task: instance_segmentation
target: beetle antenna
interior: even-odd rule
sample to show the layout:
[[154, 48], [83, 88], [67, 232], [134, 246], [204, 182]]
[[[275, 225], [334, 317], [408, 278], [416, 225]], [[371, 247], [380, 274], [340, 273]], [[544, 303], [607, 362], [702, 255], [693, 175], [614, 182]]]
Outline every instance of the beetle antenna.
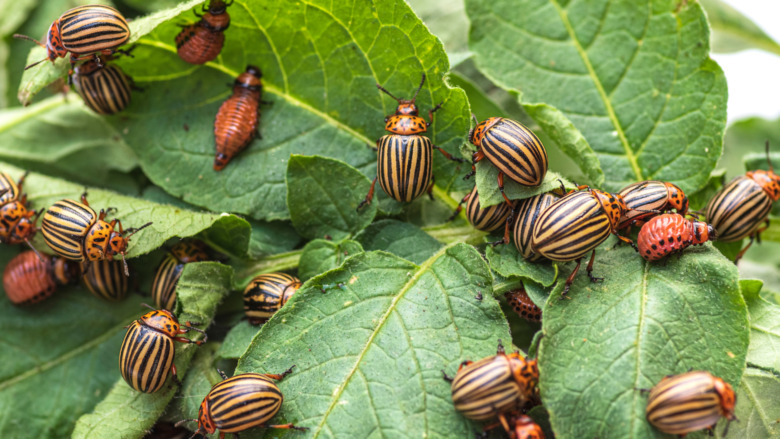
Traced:
[[425, 73], [423, 73], [422, 76], [421, 82], [412, 99], [411, 102], [414, 103], [425, 81], [426, 77]]
[[394, 99], [399, 102], [402, 100], [396, 97], [383, 87], [379, 84], [376, 84], [377, 88], [388, 95]]
[[149, 222], [145, 224], [138, 228], [130, 228], [125, 231], [125, 233], [130, 233], [123, 237], [127, 238], [128, 240], [131, 236], [145, 228], [153, 224], [153, 222]]
[[157, 311], [159, 310], [155, 308], [150, 305], [149, 305], [146, 303], [141, 303], [141, 305], [152, 310]]
[[204, 337], [201, 343], [206, 343], [208, 339], [208, 337], [205, 331], [191, 326], [183, 325], [181, 326], [190, 330], [194, 330], [194, 331], [202, 333]]
[[47, 60], [49, 58], [44, 58], [34, 63], [29, 65], [24, 68], [25, 71], [31, 68], [36, 66], [41, 63]]
[[38, 259], [42, 262], [44, 262], [44, 260], [42, 256], [38, 251], [30, 242], [28, 239], [26, 239], [24, 240], [28, 247], [37, 255]]
[[475, 124], [475, 127], [478, 123], [478, 120], [475, 114], [473, 113], [472, 112], [471, 117]]
[[124, 270], [124, 273], [126, 277], [130, 277], [129, 268], [127, 262], [126, 263], [125, 252], [121, 253]]
[[185, 423], [190, 422], [197, 422], [197, 419], [184, 419], [174, 424], [174, 427], [178, 428], [179, 427]]
[[39, 41], [33, 38], [26, 35], [18, 34], [13, 34], [13, 38], [26, 40], [31, 41], [45, 49], [47, 47], [44, 45]]

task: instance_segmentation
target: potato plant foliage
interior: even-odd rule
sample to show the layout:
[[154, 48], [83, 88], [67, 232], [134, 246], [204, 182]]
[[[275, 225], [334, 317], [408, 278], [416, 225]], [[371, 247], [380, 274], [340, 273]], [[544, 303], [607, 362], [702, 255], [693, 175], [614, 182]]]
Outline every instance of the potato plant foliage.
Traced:
[[[33, 209], [44, 209], [63, 197], [76, 199], [86, 188], [95, 209], [113, 207], [126, 228], [154, 222], [130, 240], [133, 294], [121, 303], [104, 303], [79, 285], [62, 287], [46, 302], [21, 309], [0, 298], [0, 429], [5, 437], [142, 438], [156, 423], [195, 418], [201, 400], [220, 379], [216, 367], [231, 373], [280, 373], [295, 364], [294, 373], [278, 384], [286, 399], [273, 424], [292, 423], [309, 428], [304, 432], [252, 429], [240, 437], [338, 437], [469, 438], [484, 426], [455, 412], [441, 370], [453, 375], [461, 362], [495, 354], [498, 339], [527, 353], [536, 333], [542, 406], [530, 412], [552, 438], [668, 438], [645, 421], [646, 389], [665, 376], [697, 368], [721, 377], [737, 389], [737, 417], [727, 437], [780, 437], [779, 291], [775, 241], [780, 241], [780, 225], [774, 220], [761, 247], [751, 249], [739, 269], [730, 261], [740, 245], [704, 244], [664, 263], [648, 263], [613, 237], [599, 247], [593, 272], [605, 281], [593, 284], [580, 272], [566, 301], [559, 298], [574, 263], [527, 263], [511, 244], [494, 248], [486, 243], [499, 238], [473, 229], [462, 215], [447, 221], [458, 201], [476, 184], [483, 207], [502, 202], [495, 168], [482, 161], [473, 179], [464, 181], [475, 147], [467, 142], [472, 112], [481, 120], [496, 115], [522, 121], [538, 134], [550, 153], [550, 171], [539, 189], [507, 182], [506, 193], [515, 200], [578, 182], [614, 192], [634, 181], [657, 179], [672, 182], [688, 193], [695, 211], [728, 179], [749, 169], [767, 166], [758, 155], [765, 139], [780, 145], [779, 121], [741, 121], [726, 135], [727, 88], [725, 74], [710, 57], [711, 46], [724, 52], [755, 48], [777, 52], [778, 45], [746, 18], [718, 1], [630, 0], [468, 0], [449, 2], [430, 0], [233, 0], [223, 50], [215, 60], [196, 67], [178, 59], [174, 40], [182, 25], [194, 23], [204, 1], [109, 0], [130, 19], [134, 52], [115, 61], [137, 84], [129, 107], [115, 116], [94, 115], [73, 91], [61, 93], [69, 61], [45, 62], [22, 73], [25, 64], [45, 57], [43, 49], [9, 37], [16, 32], [40, 38], [60, 13], [84, 1], [18, 1], [0, 20], [0, 170], [16, 178], [29, 171], [24, 188]], [[207, 346], [176, 345], [176, 368], [184, 383], [141, 395], [122, 381], [116, 362], [125, 326], [142, 315], [156, 266], [176, 241], [196, 237], [214, 249], [215, 261], [187, 264], [177, 287], [179, 319], [209, 323]], [[455, 164], [434, 151], [432, 201], [426, 195], [406, 205], [388, 198], [378, 185], [374, 203], [356, 211], [377, 171], [375, 145], [397, 103], [375, 87], [380, 84], [400, 99], [410, 99], [424, 73], [426, 80], [416, 100], [421, 115], [441, 103], [426, 134], [438, 146], [467, 162]], [[258, 137], [221, 172], [213, 171], [215, 113], [248, 63], [263, 70], [263, 100]], [[241, 292], [252, 277], [275, 270], [296, 274], [306, 283], [266, 324], [255, 328], [242, 319]], [[541, 325], [517, 319], [502, 293], [522, 286], [544, 313]], [[0, 263], [3, 267], [22, 249], [2, 245]], [[49, 252], [40, 234], [31, 242], [37, 249]]]

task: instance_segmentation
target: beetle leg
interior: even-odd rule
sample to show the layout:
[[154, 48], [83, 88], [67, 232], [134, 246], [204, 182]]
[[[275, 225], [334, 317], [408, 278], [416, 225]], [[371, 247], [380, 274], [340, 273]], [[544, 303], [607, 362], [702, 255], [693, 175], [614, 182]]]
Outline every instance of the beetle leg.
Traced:
[[87, 201], [87, 191], [85, 190], [81, 195], [80, 199], [82, 204], [89, 206], [89, 204]]
[[278, 381], [282, 380], [284, 377], [292, 373], [292, 369], [296, 366], [294, 365], [288, 369], [280, 374], [263, 374], [266, 376]]
[[441, 109], [443, 103], [439, 103], [439, 104], [429, 111], [429, 120], [427, 124], [427, 126], [430, 126], [433, 122], [433, 113]]
[[506, 196], [504, 189], [504, 173], [500, 171], [499, 170], [498, 178], [497, 176], [499, 191], [500, 189], [501, 194], [508, 204], [512, 204], [511, 200]]
[[629, 244], [634, 250], [638, 252], [639, 251], [637, 245], [630, 239], [626, 237], [619, 234], [618, 231], [613, 232], [617, 238], [624, 242]]
[[566, 298], [570, 298], [568, 295], [569, 290], [574, 278], [578, 272], [581, 264], [582, 258], [577, 258], [577, 264], [572, 272], [567, 279], [560, 299]]
[[435, 176], [432, 176], [430, 182], [430, 183], [426, 191], [431, 201], [435, 200], [434, 199], [433, 192], [433, 188], [435, 184]]
[[751, 236], [748, 243], [737, 255], [734, 261], [735, 266], [743, 256], [746, 251], [751, 247], [755, 238], [755, 234]]
[[458, 369], [459, 372], [461, 369], [470, 365], [474, 362], [467, 360], [461, 363]]
[[181, 386], [182, 384], [178, 377], [177, 372], [177, 370], [174, 363], [171, 366], [172, 379], [176, 382], [178, 386]]
[[441, 371], [443, 375], [443, 379], [451, 383], [454, 379], [453, 377], [448, 376], [444, 370], [443, 368]]
[[377, 177], [375, 177], [372, 182], [368, 193], [364, 200], [360, 203], [356, 209], [358, 211], [366, 204], [370, 204], [372, 200], [374, 195], [375, 186], [377, 179]]
[[446, 151], [439, 147], [433, 144], [433, 148], [437, 149], [440, 152], [448, 159], [456, 162], [463, 163], [467, 162], [464, 159], [460, 158], [454, 157]]
[[594, 249], [591, 256], [589, 263], [586, 269], [587, 274], [591, 281], [595, 283], [600, 282], [604, 280], [604, 278], [599, 278], [592, 275], [593, 266], [595, 258], [595, 249]]
[[475, 169], [476, 163], [477, 163], [485, 158], [484, 154], [481, 149], [476, 150], [472, 155], [472, 169], [464, 178], [464, 180], [468, 180], [470, 177], [474, 176], [476, 172], [476, 167]]
[[284, 424], [276, 425], [272, 424], [259, 426], [259, 427], [264, 428], [286, 429], [292, 429], [300, 431], [307, 431], [308, 429], [307, 427], [303, 427], [297, 426], [291, 423], [287, 423], [289, 424]]
[[[491, 242], [491, 245], [494, 247], [500, 244], [508, 244], [510, 241], [510, 229], [514, 222], [515, 210], [513, 207], [505, 222], [505, 231], [503, 239], [495, 242]], [[511, 207], [511, 202], [510, 205]]]
[[223, 379], [224, 380], [228, 379], [228, 378], [225, 372], [217, 368], [217, 371], [219, 374]]
[[447, 222], [449, 222], [455, 219], [462, 210], [462, 206], [470, 197], [471, 193], [470, 191], [467, 195], [462, 198], [454, 212], [447, 220]]

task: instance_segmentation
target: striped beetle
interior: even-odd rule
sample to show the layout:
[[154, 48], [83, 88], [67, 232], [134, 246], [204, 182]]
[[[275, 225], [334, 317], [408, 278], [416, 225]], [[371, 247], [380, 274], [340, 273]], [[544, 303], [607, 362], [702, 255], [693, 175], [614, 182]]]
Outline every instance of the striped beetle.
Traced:
[[636, 225], [640, 226], [648, 219], [659, 211], [664, 212], [675, 209], [677, 213], [684, 216], [688, 213], [689, 203], [687, 196], [679, 187], [671, 183], [660, 181], [642, 181], [623, 188], [619, 193], [623, 198], [628, 209], [621, 218], [618, 230]]
[[3, 287], [8, 298], [16, 305], [25, 305], [39, 302], [49, 297], [55, 292], [58, 285], [65, 285], [74, 281], [78, 275], [78, 265], [63, 259], [43, 254], [38, 254], [33, 251], [26, 251], [19, 254], [9, 261], [3, 272]]
[[728, 428], [728, 423], [737, 419], [734, 413], [734, 409], [736, 402], [736, 396], [731, 386], [720, 378], [716, 377], [705, 371], [693, 371], [682, 374], [666, 376], [655, 386], [650, 390], [646, 412], [647, 420], [655, 427], [662, 432], [684, 436], [688, 433], [705, 428], [712, 430], [722, 416], [727, 418], [728, 422], [722, 436], [726, 436]]
[[456, 409], [469, 419], [481, 421], [497, 416], [502, 423], [506, 422], [504, 414], [509, 411], [521, 409], [523, 405], [535, 396], [539, 375], [536, 359], [522, 358], [518, 351], [507, 355], [499, 339], [497, 355], [484, 358], [476, 362], [464, 361], [460, 366], [454, 378], [450, 378], [442, 371], [446, 380], [451, 382], [452, 399]]
[[621, 240], [630, 244], [636, 250], [636, 246], [630, 239], [616, 234], [620, 219], [628, 209], [620, 194], [612, 194], [580, 185], [579, 189], [587, 189], [587, 191], [573, 191], [549, 206], [538, 218], [534, 226], [531, 239], [531, 245], [534, 253], [554, 261], [577, 261], [577, 265], [567, 279], [561, 297], [566, 297], [574, 278], [579, 270], [583, 256], [592, 250], [590, 261], [587, 267], [587, 273], [592, 282], [604, 280], [592, 275], [596, 247], [606, 240], [610, 233], [614, 234]]
[[219, 371], [224, 380], [212, 387], [200, 406], [198, 418], [180, 421], [177, 426], [185, 422], [198, 421], [198, 428], [194, 434], [211, 434], [220, 429], [219, 438], [224, 439], [226, 433], [238, 433], [254, 427], [282, 429], [292, 429], [305, 432], [309, 428], [296, 426], [291, 423], [275, 425], [266, 423], [279, 412], [283, 401], [283, 395], [274, 381], [279, 381], [292, 372], [293, 366], [281, 374], [244, 373], [228, 378], [223, 372]]
[[185, 26], [175, 38], [178, 56], [187, 63], [199, 65], [214, 60], [221, 52], [225, 38], [224, 31], [229, 27], [230, 17], [226, 10], [233, 2], [226, 3], [222, 0], [211, 0], [207, 8], [205, 2], [202, 6], [204, 15], [193, 12], [201, 19], [196, 23]]
[[679, 214], [665, 214], [655, 217], [646, 222], [642, 227], [637, 238], [637, 243], [640, 255], [646, 260], [651, 261], [659, 260], [673, 253], [681, 252], [690, 245], [700, 245], [708, 241], [717, 239], [717, 233], [712, 226], [700, 221], [692, 221]]
[[122, 268], [122, 262], [117, 260], [102, 260], [94, 263], [93, 269], [88, 269], [83, 262], [81, 263], [82, 273], [82, 282], [91, 293], [97, 297], [109, 301], [119, 301], [125, 298], [129, 287], [128, 277], [124, 275]]
[[504, 296], [510, 306], [521, 318], [536, 323], [541, 322], [542, 316], [542, 311], [530, 298], [522, 285], [519, 289], [506, 292]]
[[194, 240], [185, 240], [174, 245], [169, 254], [166, 255], [156, 270], [154, 279], [152, 285], [151, 295], [155, 304], [158, 308], [172, 310], [174, 306], [176, 298], [176, 287], [185, 264], [193, 262], [197, 262], [209, 260], [208, 247], [200, 241]]
[[750, 171], [744, 175], [734, 179], [718, 191], [708, 203], [705, 209], [705, 215], [707, 220], [718, 233], [718, 239], [723, 242], [734, 242], [749, 237], [749, 243], [737, 255], [734, 262], [737, 263], [752, 244], [754, 240], [760, 241], [760, 235], [769, 225], [769, 215], [773, 202], [780, 200], [780, 176], [774, 173], [772, 164], [769, 158], [769, 141], [766, 145], [767, 161], [769, 165], [769, 171], [760, 170]]
[[244, 307], [247, 318], [251, 324], [257, 325], [266, 321], [287, 302], [300, 287], [302, 283], [298, 278], [284, 273], [270, 273], [257, 276], [248, 284], [244, 291], [243, 296]]
[[515, 246], [520, 254], [527, 260], [532, 262], [542, 260], [542, 256], [534, 252], [531, 243], [534, 226], [538, 218], [544, 210], [556, 201], [559, 198], [550, 193], [545, 193], [528, 198], [516, 201], [515, 212], [515, 218], [513, 229], [513, 237]]
[[463, 197], [455, 211], [447, 221], [453, 220], [459, 214], [462, 209], [462, 204], [467, 202], [466, 209], [466, 215], [469, 222], [477, 229], [487, 232], [491, 232], [496, 230], [506, 223], [512, 211], [512, 204], [503, 203], [483, 208], [480, 206], [479, 197], [476, 186], [475, 186], [470, 193]]
[[35, 224], [40, 213], [27, 208], [27, 195], [22, 192], [23, 183], [27, 173], [23, 174], [18, 182], [14, 182], [10, 175], [0, 172], [0, 243], [15, 245], [25, 243], [34, 251], [38, 251], [29, 243], [38, 230]]
[[131, 100], [131, 92], [134, 87], [132, 79], [126, 75], [120, 67], [114, 64], [107, 64], [103, 65], [92, 59], [76, 67], [74, 72], [73, 79], [76, 90], [88, 107], [98, 114], [109, 115], [117, 113], [125, 109]]
[[97, 54], [110, 55], [114, 53], [118, 47], [126, 43], [130, 36], [130, 30], [126, 20], [120, 12], [113, 7], [101, 5], [86, 5], [70, 9], [53, 22], [46, 36], [46, 45], [30, 37], [15, 33], [14, 37], [30, 40], [47, 50], [47, 57], [24, 68], [26, 70], [48, 59], [53, 63], [58, 58], [65, 57], [70, 52], [71, 71], [77, 61], [90, 58], [97, 57]]
[[214, 127], [216, 154], [213, 167], [214, 171], [220, 171], [239, 153], [243, 150], [257, 137], [261, 137], [259, 131], [260, 106], [262, 93], [261, 70], [255, 66], [249, 65], [244, 73], [240, 74], [234, 82], [233, 87], [233, 93], [220, 107], [215, 118]]
[[[86, 192], [81, 195], [81, 203], [68, 199], [58, 201], [47, 210], [43, 218], [42, 229], [45, 241], [56, 254], [66, 259], [86, 262], [89, 269], [90, 262], [107, 259], [112, 259], [115, 254], [120, 254], [124, 264], [125, 275], [129, 277], [129, 271], [125, 258], [129, 237], [153, 223], [149, 222], [139, 228], [124, 230], [121, 223], [118, 219], [114, 219], [109, 223], [104, 220], [109, 211], [101, 210], [98, 216], [87, 202]], [[118, 224], [119, 232], [113, 230]]]
[[[205, 332], [191, 326], [200, 324], [186, 321], [186, 325], [180, 325], [176, 317], [169, 310], [154, 310], [147, 313], [130, 325], [121, 345], [119, 357], [119, 365], [122, 376], [129, 385], [136, 390], [145, 393], [154, 393], [162, 387], [170, 370], [177, 382], [179, 381], [174, 363], [174, 357], [175, 351], [173, 342], [190, 343], [201, 345], [207, 341], [207, 336]], [[189, 332], [190, 329], [204, 334], [203, 340], [191, 340], [177, 335]]]
[[365, 198], [358, 206], [358, 210], [373, 200], [375, 185], [378, 179], [383, 190], [392, 198], [400, 202], [411, 202], [427, 191], [431, 197], [433, 185], [432, 166], [432, 150], [436, 149], [448, 159], [458, 162], [464, 162], [464, 160], [453, 156], [434, 144], [424, 135], [433, 122], [433, 113], [441, 108], [441, 103], [428, 112], [428, 122], [421, 116], [415, 101], [427, 77], [423, 73], [421, 82], [412, 99], [408, 100], [397, 98], [379, 84], [376, 84], [377, 88], [397, 101], [398, 105], [394, 114], [385, 117], [385, 130], [391, 133], [383, 136], [376, 143], [378, 156], [377, 175], [372, 182], [369, 192]]
[[546, 151], [538, 137], [529, 129], [520, 123], [513, 120], [500, 117], [492, 117], [474, 126], [469, 135], [470, 142], [476, 146], [477, 150], [472, 156], [472, 170], [465, 178], [467, 179], [474, 175], [476, 163], [486, 158], [499, 169], [498, 180], [498, 185], [502, 195], [509, 204], [510, 202], [504, 191], [504, 174], [512, 180], [524, 186], [540, 186], [548, 169], [548, 159]]

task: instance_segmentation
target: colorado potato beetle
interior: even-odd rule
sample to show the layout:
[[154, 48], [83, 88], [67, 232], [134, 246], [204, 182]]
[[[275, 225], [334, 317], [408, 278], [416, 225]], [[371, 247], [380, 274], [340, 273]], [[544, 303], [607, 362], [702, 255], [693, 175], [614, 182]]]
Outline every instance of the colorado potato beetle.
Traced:
[[[180, 325], [178, 320], [169, 310], [154, 310], [147, 313], [130, 325], [121, 345], [119, 357], [119, 365], [122, 376], [129, 385], [136, 390], [145, 393], [153, 393], [159, 390], [166, 380], [169, 370], [173, 375], [175, 380], [178, 381], [174, 358], [175, 351], [173, 342], [190, 343], [201, 345], [207, 341], [207, 337], [204, 331], [191, 327], [199, 323], [186, 322], [186, 325]], [[203, 340], [192, 340], [177, 336], [188, 332], [194, 330], [204, 335]]]
[[499, 423], [487, 426], [484, 430], [486, 432], [499, 426], [503, 427], [511, 439], [545, 439], [545, 435], [541, 427], [532, 420], [529, 416], [516, 413], [512, 413], [507, 416], [500, 419]]
[[185, 264], [193, 262], [197, 262], [206, 261], [210, 259], [207, 246], [200, 241], [194, 240], [185, 240], [174, 245], [169, 254], [166, 255], [156, 270], [154, 279], [152, 285], [151, 295], [155, 304], [158, 308], [172, 310], [174, 306], [176, 298], [176, 287]]
[[97, 56], [97, 54], [110, 55], [119, 47], [126, 43], [130, 36], [130, 30], [126, 20], [120, 12], [113, 7], [101, 5], [86, 5], [70, 9], [53, 22], [46, 36], [46, 45], [30, 37], [15, 33], [14, 37], [30, 40], [47, 50], [47, 58], [27, 66], [26, 70], [48, 59], [53, 62], [57, 59], [71, 54], [71, 70], [77, 61]]
[[538, 137], [529, 129], [520, 123], [513, 120], [500, 117], [492, 117], [474, 126], [469, 135], [470, 142], [478, 148], [472, 157], [472, 172], [465, 177], [468, 178], [474, 174], [476, 163], [486, 158], [499, 169], [498, 180], [498, 186], [506, 201], [510, 202], [504, 191], [504, 175], [521, 185], [530, 186], [537, 186], [541, 184], [547, 171], [548, 165], [548, 159], [546, 151]]
[[243, 295], [244, 307], [247, 318], [251, 324], [257, 325], [266, 321], [287, 302], [300, 287], [302, 283], [298, 278], [284, 273], [271, 273], [257, 276], [251, 281], [245, 289]]
[[428, 121], [419, 116], [419, 111], [415, 101], [427, 77], [423, 73], [421, 82], [412, 99], [408, 100], [397, 98], [379, 84], [375, 84], [379, 90], [397, 101], [398, 105], [394, 114], [385, 117], [385, 130], [391, 133], [383, 136], [376, 143], [378, 156], [377, 167], [377, 175], [372, 182], [369, 192], [363, 201], [359, 204], [358, 209], [372, 201], [377, 180], [387, 195], [400, 202], [411, 202], [427, 191], [430, 195], [433, 187], [432, 160], [433, 149], [439, 150], [449, 160], [462, 162], [431, 142], [429, 138], [423, 136], [433, 122], [433, 113], [441, 108], [441, 103], [428, 112]]
[[622, 229], [634, 225], [641, 226], [649, 218], [659, 212], [667, 212], [675, 209], [677, 213], [684, 216], [688, 213], [689, 203], [687, 196], [679, 187], [671, 183], [660, 181], [643, 181], [626, 186], [619, 193], [623, 198], [628, 209], [621, 219], [618, 228]]
[[35, 224], [40, 213], [27, 208], [27, 195], [22, 193], [22, 188], [26, 173], [15, 183], [9, 174], [0, 172], [0, 243], [15, 245], [25, 243], [34, 251], [30, 241], [38, 230]]
[[769, 225], [769, 214], [773, 203], [780, 199], [780, 176], [774, 173], [769, 156], [769, 142], [766, 146], [767, 160], [769, 164], [769, 171], [762, 170], [748, 171], [746, 175], [735, 178], [715, 194], [705, 208], [705, 215], [708, 222], [717, 231], [719, 240], [723, 242], [733, 242], [749, 237], [749, 243], [737, 255], [734, 262], [737, 263], [752, 244], [754, 240], [760, 240], [760, 235]]
[[584, 191], [573, 191], [551, 205], [541, 213], [534, 225], [531, 241], [533, 252], [552, 261], [578, 261], [576, 266], [566, 281], [561, 297], [566, 297], [572, 282], [580, 267], [583, 256], [592, 250], [590, 261], [587, 267], [587, 273], [592, 282], [603, 280], [592, 275], [596, 247], [606, 240], [611, 233], [636, 249], [636, 245], [629, 239], [616, 234], [620, 219], [628, 209], [620, 194], [612, 194], [583, 186], [578, 189], [588, 189]]
[[203, 15], [193, 12], [201, 19], [196, 23], [183, 27], [175, 40], [179, 57], [187, 63], [199, 65], [214, 60], [221, 52], [225, 38], [224, 31], [229, 27], [230, 17], [226, 10], [233, 2], [227, 3], [222, 0], [211, 0], [207, 8], [204, 2], [203, 7]]
[[509, 291], [503, 294], [511, 308], [522, 318], [529, 321], [538, 323], [541, 322], [542, 316], [542, 311], [529, 297], [524, 288], [521, 287], [520, 289]]
[[[66, 259], [86, 262], [88, 269], [91, 262], [112, 259], [115, 254], [121, 255], [124, 265], [125, 276], [129, 276], [129, 271], [125, 259], [129, 238], [134, 234], [153, 223], [144, 224], [141, 228], [124, 230], [121, 223], [118, 219], [114, 219], [109, 223], [104, 220], [107, 214], [107, 210], [101, 210], [98, 216], [89, 205], [86, 198], [87, 193], [83, 193], [81, 197], [81, 203], [68, 199], [58, 201], [47, 210], [44, 216], [42, 224], [42, 230], [44, 238], [49, 247], [58, 255]], [[114, 230], [116, 226], [120, 227], [118, 232]]]
[[[279, 411], [283, 401], [283, 395], [274, 381], [279, 381], [292, 372], [292, 367], [281, 374], [270, 374], [248, 373], [236, 375], [230, 378], [220, 371], [224, 380], [214, 386], [204, 399], [200, 407], [197, 421], [198, 427], [196, 434], [212, 434], [219, 429], [219, 438], [224, 439], [226, 433], [238, 433], [254, 427], [263, 428], [306, 430], [309, 428], [296, 426], [291, 423], [285, 424], [267, 424]], [[177, 425], [196, 419], [180, 421]]]
[[674, 253], [681, 252], [690, 245], [701, 245], [708, 241], [717, 239], [717, 233], [712, 226], [703, 222], [690, 220], [679, 214], [664, 214], [653, 218], [643, 225], [638, 235], [637, 242], [639, 252], [644, 259], [650, 261], [656, 261]]
[[111, 115], [124, 110], [130, 102], [133, 85], [132, 79], [126, 75], [120, 67], [114, 64], [108, 64], [102, 65], [93, 59], [80, 65], [75, 68], [73, 79], [76, 90], [88, 107], [98, 114]]
[[[721, 417], [726, 417], [729, 423], [736, 420], [734, 409], [736, 402], [736, 394], [730, 385], [720, 378], [716, 377], [705, 371], [692, 371], [687, 373], [666, 376], [654, 387], [650, 390], [646, 412], [647, 420], [661, 432], [683, 436], [691, 432], [706, 428], [712, 430]], [[728, 422], [722, 436], [727, 436]]]
[[91, 293], [97, 297], [109, 301], [119, 301], [125, 298], [127, 294], [129, 286], [128, 277], [124, 275], [123, 270], [122, 261], [114, 260], [102, 260], [94, 262], [93, 268], [88, 269], [83, 262], [81, 263], [82, 273], [82, 282]]
[[462, 209], [462, 204], [467, 202], [466, 209], [466, 215], [469, 222], [476, 228], [483, 231], [490, 232], [495, 231], [506, 223], [512, 211], [512, 205], [505, 203], [482, 208], [479, 201], [479, 197], [476, 186], [463, 198], [458, 205], [455, 211], [448, 220], [454, 219]]
[[518, 251], [526, 260], [533, 261], [543, 260], [542, 256], [534, 252], [531, 243], [534, 226], [538, 218], [544, 210], [557, 200], [556, 196], [550, 193], [546, 193], [520, 200], [516, 200], [515, 211], [515, 218], [513, 230], [513, 237], [515, 246]]
[[262, 75], [259, 68], [249, 65], [244, 73], [240, 74], [233, 84], [233, 95], [221, 105], [216, 116], [214, 127], [214, 132], [216, 147], [216, 155], [213, 167], [216, 171], [222, 170], [233, 158], [250, 144], [256, 137], [260, 137], [259, 128], [259, 107], [261, 102], [262, 86], [261, 79]]
[[521, 357], [518, 351], [507, 355], [499, 339], [497, 355], [484, 358], [476, 362], [466, 361], [462, 363], [453, 379], [444, 374], [444, 378], [451, 382], [452, 399], [456, 409], [469, 419], [481, 421], [490, 419], [497, 416], [501, 421], [505, 422], [504, 414], [511, 411], [521, 409], [524, 404], [535, 395], [539, 374], [536, 359], [529, 359]]
[[25, 251], [14, 257], [5, 267], [3, 275], [3, 287], [8, 298], [16, 305], [26, 305], [39, 302], [51, 296], [56, 290], [58, 285], [64, 285], [74, 282], [78, 275], [78, 265], [63, 259], [42, 254], [37, 254], [32, 251]]

